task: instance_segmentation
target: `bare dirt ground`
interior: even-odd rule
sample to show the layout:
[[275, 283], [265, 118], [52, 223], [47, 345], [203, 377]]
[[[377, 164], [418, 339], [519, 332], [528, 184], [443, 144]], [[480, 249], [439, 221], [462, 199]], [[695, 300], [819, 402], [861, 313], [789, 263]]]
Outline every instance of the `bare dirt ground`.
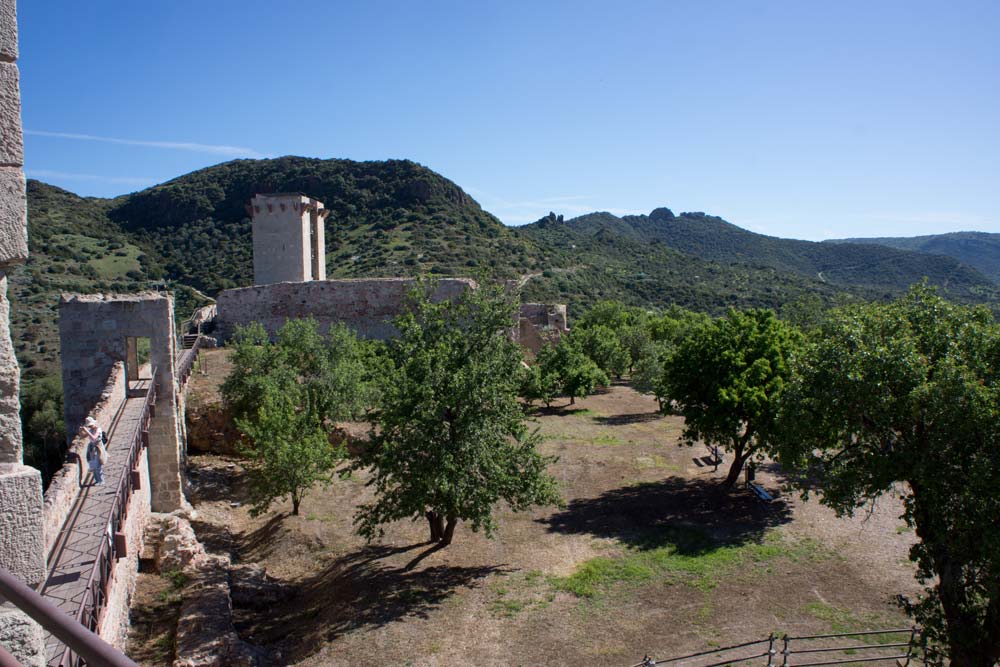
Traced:
[[[263, 610], [235, 609], [237, 628], [246, 640], [270, 650], [278, 664], [311, 666], [410, 665], [632, 665], [648, 653], [661, 658], [766, 637], [771, 631], [801, 634], [907, 626], [892, 597], [917, 589], [906, 556], [913, 534], [900, 529], [898, 500], [882, 502], [868, 518], [839, 519], [813, 499], [807, 502], [780, 492], [780, 481], [766, 465], [757, 478], [779, 498], [764, 504], [744, 489], [720, 491], [725, 466], [714, 472], [703, 447], [679, 446], [682, 419], [657, 415], [655, 401], [622, 385], [601, 394], [535, 414], [545, 453], [560, 457], [549, 469], [561, 485], [565, 506], [518, 514], [498, 508], [500, 530], [491, 540], [460, 525], [452, 547], [430, 551], [424, 522], [388, 525], [384, 538], [367, 546], [352, 530], [353, 507], [371, 497], [362, 477], [336, 478], [327, 486], [316, 487], [303, 502], [300, 516], [292, 517], [289, 502], [258, 518], [251, 518], [245, 507], [240, 460], [212, 455], [190, 457], [199, 538], [210, 548], [231, 550], [235, 562], [261, 564], [270, 575], [295, 587], [294, 598]], [[218, 380], [195, 375], [194, 388], [208, 402]], [[589, 597], [580, 584], [592, 583]]]

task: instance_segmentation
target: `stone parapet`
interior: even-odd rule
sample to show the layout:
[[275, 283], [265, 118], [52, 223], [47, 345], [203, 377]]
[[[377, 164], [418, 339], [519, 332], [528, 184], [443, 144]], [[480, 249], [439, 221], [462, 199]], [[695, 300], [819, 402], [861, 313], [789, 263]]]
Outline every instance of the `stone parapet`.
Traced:
[[16, 14], [16, 0], [0, 0], [0, 61], [7, 62], [12, 62], [17, 60], [18, 56], [18, 34]]
[[21, 125], [21, 116], [18, 66], [12, 62], [0, 62], [0, 165], [20, 167], [23, 163], [23, 137]]
[[8, 603], [0, 606], [0, 644], [12, 654], [22, 667], [44, 667], [46, 663], [44, 633], [42, 627]]
[[[223, 340], [230, 338], [238, 326], [258, 321], [272, 337], [287, 320], [311, 317], [318, 321], [321, 332], [325, 332], [334, 324], [340, 322], [354, 330], [365, 339], [388, 339], [397, 333], [391, 320], [403, 312], [407, 295], [415, 283], [413, 278], [388, 278], [277, 283], [223, 291], [218, 295], [217, 304], [218, 315], [217, 330]], [[436, 290], [432, 298], [437, 301], [456, 298], [467, 289], [476, 289], [475, 281], [464, 278], [438, 279]]]
[[[58, 534], [79, 494], [82, 482], [87, 472], [86, 461], [87, 436], [79, 432], [72, 434], [66, 462], [53, 478], [45, 492], [44, 501], [44, 521], [45, 553], [50, 553]], [[109, 432], [125, 400], [127, 384], [125, 376], [125, 367], [123, 362], [118, 362], [113, 365], [110, 375], [106, 378], [104, 388], [97, 402], [89, 411], [104, 431]]]

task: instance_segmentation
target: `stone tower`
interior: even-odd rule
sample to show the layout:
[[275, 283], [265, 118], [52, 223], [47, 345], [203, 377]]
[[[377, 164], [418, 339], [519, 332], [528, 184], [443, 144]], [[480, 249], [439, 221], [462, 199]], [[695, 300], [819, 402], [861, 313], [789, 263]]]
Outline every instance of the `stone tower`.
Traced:
[[252, 218], [254, 284], [261, 285], [282, 282], [299, 282], [326, 279], [324, 220], [328, 213], [322, 203], [301, 193], [256, 194], [248, 206], [248, 212]]

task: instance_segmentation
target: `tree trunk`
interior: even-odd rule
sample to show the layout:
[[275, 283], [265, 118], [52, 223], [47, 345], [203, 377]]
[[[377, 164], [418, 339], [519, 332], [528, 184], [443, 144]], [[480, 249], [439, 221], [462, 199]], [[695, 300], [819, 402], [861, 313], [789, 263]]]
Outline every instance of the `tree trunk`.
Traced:
[[444, 516], [433, 511], [427, 511], [426, 516], [429, 526], [431, 542], [439, 542], [442, 538], [444, 534]]
[[299, 508], [301, 500], [302, 499], [295, 494], [292, 494], [292, 504], [293, 508], [292, 513], [293, 516], [299, 516]]
[[571, 395], [570, 398], [570, 405], [574, 405], [575, 403], [575, 396]]
[[745, 446], [741, 443], [734, 449], [733, 456], [733, 460], [726, 478], [723, 484], [723, 489], [730, 489], [735, 485], [738, 480], [739, 476], [746, 461], [750, 456], [753, 450], [748, 450], [744, 452]]
[[444, 530], [442, 538], [440, 542], [441, 546], [447, 546], [451, 544], [453, 537], [455, 528], [457, 524], [457, 518], [450, 514], [447, 519], [447, 524]]

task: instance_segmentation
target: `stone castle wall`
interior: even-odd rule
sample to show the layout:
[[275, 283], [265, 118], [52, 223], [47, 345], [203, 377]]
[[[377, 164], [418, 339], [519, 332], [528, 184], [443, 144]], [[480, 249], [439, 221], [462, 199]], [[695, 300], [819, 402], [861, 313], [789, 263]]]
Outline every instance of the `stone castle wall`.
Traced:
[[[70, 443], [67, 461], [55, 475], [44, 493], [44, 522], [45, 554], [50, 553], [80, 491], [82, 483], [87, 473], [86, 450], [89, 439], [79, 431], [69, 435]], [[99, 399], [89, 412], [106, 433], [110, 433], [113, 424], [125, 400], [127, 386], [124, 363], [119, 361], [114, 364]]]
[[[415, 283], [413, 278], [390, 278], [276, 283], [223, 291], [217, 297], [217, 332], [223, 341], [231, 338], [237, 326], [259, 321], [272, 337], [288, 319], [312, 317], [318, 321], [322, 333], [334, 324], [341, 322], [358, 332], [361, 337], [372, 339], [386, 339], [396, 334], [390, 320], [403, 312], [406, 296]], [[437, 300], [456, 298], [465, 290], [476, 286], [475, 280], [464, 279], [440, 279], [432, 299]]]
[[104, 383], [113, 366], [127, 357], [126, 337], [148, 337], [150, 341], [150, 366], [156, 373], [157, 392], [154, 417], [149, 428], [149, 459], [153, 510], [168, 512], [180, 508], [183, 503], [181, 472], [182, 438], [178, 418], [180, 403], [174, 369], [176, 354], [172, 297], [153, 293], [129, 295], [62, 295], [59, 308], [59, 321], [65, 417], [68, 434], [75, 433], [104, 390]]

